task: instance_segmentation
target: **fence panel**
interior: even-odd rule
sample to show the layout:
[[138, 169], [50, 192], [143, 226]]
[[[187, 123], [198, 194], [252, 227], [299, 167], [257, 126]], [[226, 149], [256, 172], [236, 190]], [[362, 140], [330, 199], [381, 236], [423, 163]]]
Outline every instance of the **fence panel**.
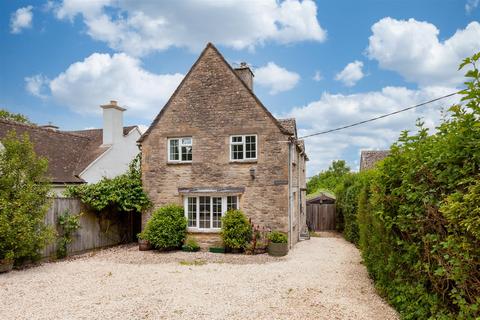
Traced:
[[310, 230], [317, 231], [322, 231], [335, 230], [336, 220], [335, 221], [336, 213], [335, 204], [307, 204], [307, 225]]
[[[58, 229], [57, 222], [59, 216], [67, 212], [70, 214], [77, 214], [82, 213], [80, 220], [80, 227], [73, 236], [73, 240], [68, 249], [68, 254], [80, 253], [87, 250], [109, 246], [121, 243], [126, 240], [121, 238], [125, 234], [125, 221], [120, 221], [119, 217], [108, 217], [91, 212], [81, 203], [79, 199], [73, 198], [53, 198], [51, 205], [45, 217], [45, 223]], [[42, 257], [48, 257], [55, 256], [58, 244], [54, 241], [42, 250]]]

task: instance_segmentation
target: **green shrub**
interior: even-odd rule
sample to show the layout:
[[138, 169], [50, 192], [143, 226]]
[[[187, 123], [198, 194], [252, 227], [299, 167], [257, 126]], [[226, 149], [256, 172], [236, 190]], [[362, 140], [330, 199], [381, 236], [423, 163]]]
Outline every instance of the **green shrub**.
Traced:
[[182, 249], [189, 251], [196, 251], [200, 250], [200, 247], [198, 243], [195, 238], [191, 237], [188, 237], [185, 242], [185, 243], [182, 247]]
[[251, 240], [252, 238], [252, 227], [244, 214], [239, 210], [228, 210], [222, 218], [222, 229], [221, 234], [223, 241], [224, 245], [229, 248], [238, 249], [245, 249]]
[[[472, 79], [462, 93], [465, 104], [451, 106], [449, 114], [438, 127], [435, 134], [430, 135], [419, 121], [417, 133], [403, 132], [397, 142], [391, 147], [390, 154], [376, 169], [359, 175], [360, 182], [352, 195], [356, 194], [356, 203], [345, 194], [342, 199], [345, 223], [358, 224], [359, 243], [364, 262], [377, 288], [400, 313], [403, 319], [480, 319], [480, 147], [480, 76], [476, 65], [480, 59], [480, 53], [466, 59], [462, 65], [470, 65], [471, 69], [466, 75]], [[353, 214], [348, 213], [348, 205], [353, 210]], [[356, 185], [355, 181], [347, 189]]]
[[288, 243], [288, 236], [284, 233], [277, 231], [273, 231], [268, 234], [268, 238], [270, 242], [275, 243]]
[[186, 232], [187, 222], [184, 213], [183, 207], [173, 204], [171, 204], [160, 208], [154, 211], [143, 232], [142, 233], [142, 239], [148, 240], [153, 247], [158, 249], [177, 248], [181, 247], [186, 237]]
[[4, 149], [0, 151], [0, 259], [7, 258], [15, 260], [17, 264], [25, 260], [38, 258], [39, 251], [53, 239], [53, 230], [45, 225], [44, 219], [49, 206], [48, 195], [50, 188], [46, 175], [48, 164], [46, 159], [37, 157], [27, 134], [17, 138], [15, 131], [10, 131], [2, 141]]

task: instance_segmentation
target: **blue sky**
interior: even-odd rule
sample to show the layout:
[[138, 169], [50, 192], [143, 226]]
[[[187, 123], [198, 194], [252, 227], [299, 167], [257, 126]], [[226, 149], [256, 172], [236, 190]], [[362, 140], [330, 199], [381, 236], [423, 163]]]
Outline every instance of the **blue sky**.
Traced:
[[[461, 87], [463, 78], [456, 68], [461, 59], [480, 50], [480, 0], [444, 0], [290, 1], [247, 1], [248, 5], [240, 5], [235, 1], [189, 1], [173, 2], [106, 0], [68, 0], [62, 1], [3, 1], [0, 6], [0, 108], [22, 113], [38, 124], [53, 123], [65, 130], [101, 127], [100, 105], [114, 98], [127, 108], [125, 123], [148, 126], [208, 41], [213, 42], [231, 64], [247, 61], [256, 73], [254, 92], [277, 117], [297, 117], [300, 136], [321, 131], [383, 114], [452, 92]], [[384, 120], [332, 134], [307, 139], [306, 143], [309, 156], [308, 176], [325, 169], [333, 159], [346, 159], [352, 168], [358, 168], [359, 150], [388, 148], [402, 130], [413, 128], [416, 119], [422, 117], [431, 128], [438, 124], [442, 108], [454, 102], [455, 98]]]

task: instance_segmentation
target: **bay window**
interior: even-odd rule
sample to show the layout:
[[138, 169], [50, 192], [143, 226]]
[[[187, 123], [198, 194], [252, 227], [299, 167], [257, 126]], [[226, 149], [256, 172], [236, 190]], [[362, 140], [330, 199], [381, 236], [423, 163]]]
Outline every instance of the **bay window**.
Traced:
[[221, 228], [221, 217], [229, 210], [238, 209], [238, 196], [186, 196], [184, 199], [184, 203], [185, 215], [188, 221], [188, 229], [211, 230], [217, 230]]

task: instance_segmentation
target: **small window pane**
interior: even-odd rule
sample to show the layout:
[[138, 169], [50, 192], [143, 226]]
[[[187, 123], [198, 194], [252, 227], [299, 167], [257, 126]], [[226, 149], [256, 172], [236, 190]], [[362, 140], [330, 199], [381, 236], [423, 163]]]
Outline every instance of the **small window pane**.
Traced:
[[243, 145], [232, 145], [232, 159], [236, 160], [240, 160], [243, 159]]
[[182, 138], [182, 145], [191, 145], [192, 143], [192, 138], [190, 137], [185, 137], [187, 138]]
[[199, 218], [199, 228], [210, 228], [210, 197], [201, 196], [199, 202], [200, 202], [199, 213], [200, 217]]
[[256, 137], [254, 136], [247, 136], [245, 137], [246, 143], [245, 141], [246, 156], [245, 154], [246, 159], [255, 159], [256, 157]]
[[237, 196], [228, 196], [227, 199], [227, 211], [230, 210], [234, 210], [238, 209], [237, 202]]
[[192, 161], [192, 147], [190, 146], [183, 146], [181, 147], [182, 153], [182, 161]]
[[178, 139], [171, 139], [170, 142], [170, 159], [168, 160], [176, 161], [174, 160], [179, 160], [179, 154]]
[[197, 223], [196, 219], [197, 203], [197, 198], [195, 197], [188, 197], [188, 226], [191, 227], [196, 227]]
[[232, 137], [232, 142], [240, 143], [242, 142], [242, 138], [244, 137], [241, 136], [236, 136]]
[[212, 224], [213, 222], [213, 228], [221, 228], [221, 224], [222, 206], [222, 198], [220, 197], [213, 197], [212, 200], [212, 207], [213, 219]]

